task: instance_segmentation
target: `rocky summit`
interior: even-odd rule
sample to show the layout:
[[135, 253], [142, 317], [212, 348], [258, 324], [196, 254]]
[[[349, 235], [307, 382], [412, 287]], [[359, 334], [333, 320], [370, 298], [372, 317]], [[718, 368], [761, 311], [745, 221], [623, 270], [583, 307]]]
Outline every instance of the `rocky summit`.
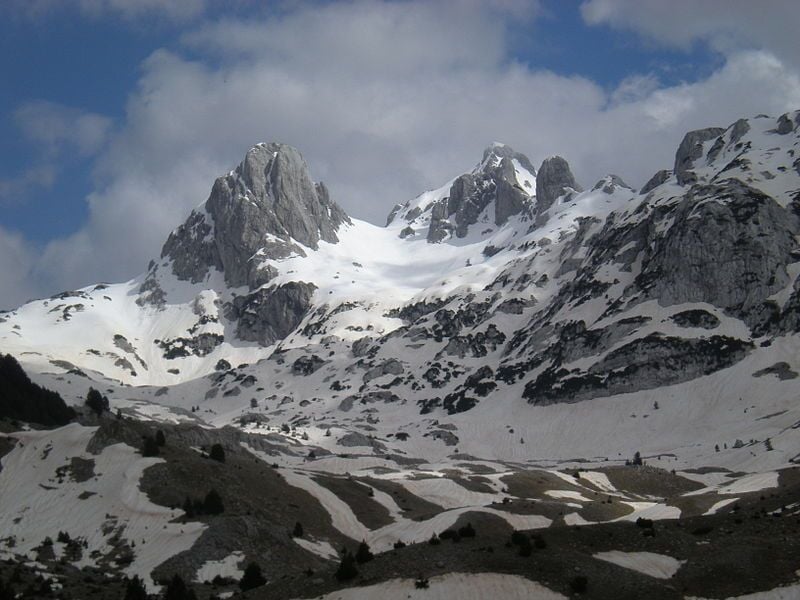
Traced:
[[391, 210], [383, 228], [347, 216], [323, 184], [314, 182], [300, 151], [281, 143], [256, 144], [234, 170], [216, 180], [206, 201], [175, 229], [142, 275], [123, 284], [99, 284], [34, 301], [0, 315], [0, 350], [5, 353], [0, 400], [0, 554], [31, 587], [48, 580], [77, 597], [88, 597], [109, 572], [112, 597], [123, 597], [133, 578], [152, 594], [179, 579], [200, 597], [332, 598], [354, 583], [364, 586], [347, 598], [366, 598], [396, 589], [404, 596], [434, 585], [450, 596], [479, 585], [473, 573], [504, 573], [506, 584], [533, 597], [652, 598], [721, 597], [780, 588], [797, 595], [800, 431], [800, 111], [776, 117], [759, 116], [686, 133], [670, 169], [659, 170], [638, 192], [613, 173], [584, 188], [563, 157], [543, 157], [539, 166], [506, 144], [492, 143], [473, 168]]

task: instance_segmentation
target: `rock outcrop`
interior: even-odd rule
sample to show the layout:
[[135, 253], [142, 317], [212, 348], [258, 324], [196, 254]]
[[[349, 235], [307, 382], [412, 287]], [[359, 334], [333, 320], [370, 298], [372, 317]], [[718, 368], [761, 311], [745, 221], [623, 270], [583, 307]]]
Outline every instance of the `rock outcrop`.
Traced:
[[205, 206], [193, 212], [187, 221], [170, 235], [162, 251], [162, 258], [171, 258], [173, 271], [179, 279], [194, 282], [202, 281], [212, 267], [223, 271], [226, 283], [232, 287], [247, 286], [253, 290], [270, 280], [276, 273], [262, 267], [253, 257], [280, 258], [303, 253], [302, 246], [316, 250], [319, 240], [334, 243], [338, 241], [336, 230], [350, 219], [337, 204], [332, 201], [325, 185], [312, 182], [305, 161], [297, 150], [284, 144], [258, 144], [250, 149], [236, 170], [216, 180]]
[[652, 190], [666, 182], [672, 174], [672, 172], [668, 170], [659, 170], [646, 182], [639, 192], [641, 195], [645, 195], [652, 191]]
[[[449, 195], [432, 207], [431, 220], [427, 237], [429, 242], [436, 243], [442, 241], [454, 233], [458, 238], [463, 238], [490, 204], [494, 201], [494, 225], [503, 225], [510, 217], [522, 213], [529, 204], [533, 189], [523, 189], [517, 178], [517, 164], [534, 178], [536, 171], [526, 156], [505, 145], [493, 144], [485, 150], [481, 164], [472, 172], [458, 177], [451, 186]], [[393, 220], [395, 210], [388, 220]]]
[[674, 172], [677, 178], [678, 183], [682, 185], [693, 183], [696, 181], [696, 177], [691, 170], [694, 166], [694, 161], [703, 156], [703, 143], [707, 141], [718, 137], [724, 133], [725, 129], [717, 127], [712, 127], [688, 132], [684, 137], [678, 149], [675, 157]]
[[237, 322], [237, 335], [241, 340], [258, 342], [263, 345], [269, 345], [284, 338], [298, 326], [310, 308], [312, 295], [316, 288], [313, 284], [301, 282], [290, 282], [279, 286], [262, 288], [248, 295], [237, 297], [228, 307], [228, 318]]
[[580, 192], [584, 189], [578, 185], [566, 160], [559, 156], [554, 156], [544, 160], [539, 170], [536, 181], [536, 211], [537, 221], [548, 210], [559, 197], [571, 192]]

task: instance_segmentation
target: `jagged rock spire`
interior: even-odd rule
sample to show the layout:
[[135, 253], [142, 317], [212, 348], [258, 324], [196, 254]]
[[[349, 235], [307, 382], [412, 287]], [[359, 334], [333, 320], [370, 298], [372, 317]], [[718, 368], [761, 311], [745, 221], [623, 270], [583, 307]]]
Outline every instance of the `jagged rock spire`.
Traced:
[[536, 208], [537, 218], [550, 208], [557, 198], [568, 192], [570, 189], [576, 192], [580, 192], [584, 189], [577, 183], [566, 160], [559, 156], [554, 156], [544, 160], [539, 170], [536, 181]]
[[304, 251], [295, 242], [315, 250], [320, 240], [334, 243], [338, 241], [337, 229], [350, 218], [330, 197], [326, 187], [311, 180], [307, 165], [299, 152], [293, 147], [277, 143], [257, 144], [248, 151], [243, 161], [234, 171], [216, 180], [203, 209], [194, 211], [186, 222], [170, 235], [162, 250], [162, 256], [172, 259], [173, 272], [181, 279], [196, 282], [203, 279], [211, 267], [224, 271], [226, 283], [234, 287], [248, 285], [251, 289], [257, 287], [275, 275], [267, 268], [260, 268], [258, 262], [252, 260], [256, 253], [265, 258], [279, 258]]

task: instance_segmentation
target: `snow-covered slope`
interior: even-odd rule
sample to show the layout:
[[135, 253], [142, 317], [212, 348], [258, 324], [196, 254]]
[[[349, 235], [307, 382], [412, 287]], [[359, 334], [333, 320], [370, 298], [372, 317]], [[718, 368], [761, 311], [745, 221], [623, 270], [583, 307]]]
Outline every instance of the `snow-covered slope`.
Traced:
[[[395, 451], [438, 461], [459, 453], [503, 461], [622, 460], [638, 449], [647, 454], [675, 454], [682, 466], [706, 464], [753, 470], [778, 467], [799, 455], [797, 394], [800, 293], [798, 112], [775, 118], [759, 117], [688, 134], [678, 151], [674, 170], [657, 173], [638, 193], [612, 174], [583, 192], [562, 157], [549, 158], [536, 170], [525, 156], [500, 143], [491, 145], [476, 168], [394, 209], [385, 228], [344, 216], [323, 185], [312, 183], [303, 159], [295, 149], [273, 143], [254, 146], [237, 169], [217, 180], [208, 201], [175, 230], [145, 275], [124, 284], [95, 286], [30, 303], [0, 317], [0, 345], [72, 401], [79, 402], [90, 383], [108, 390], [113, 405], [140, 414], [164, 414], [144, 407], [148, 402], [177, 408], [182, 418], [257, 428], [258, 423], [302, 427], [313, 442], [334, 451], [355, 445], [365, 452]], [[753, 445], [734, 449], [737, 438]]]

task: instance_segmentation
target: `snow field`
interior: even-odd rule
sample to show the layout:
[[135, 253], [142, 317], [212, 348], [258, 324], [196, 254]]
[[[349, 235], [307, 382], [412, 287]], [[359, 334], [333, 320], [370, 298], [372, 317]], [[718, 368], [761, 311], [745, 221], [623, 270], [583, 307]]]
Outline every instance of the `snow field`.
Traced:
[[594, 558], [608, 562], [624, 568], [633, 570], [655, 578], [666, 579], [672, 578], [685, 561], [680, 561], [670, 556], [648, 552], [633, 552], [609, 551], [593, 554]]
[[[98, 564], [89, 556], [96, 550], [103, 557], [114, 549], [112, 538], [117, 534], [132, 547], [133, 560], [125, 570], [128, 575], [138, 575], [154, 590], [155, 586], [150, 576], [152, 569], [174, 555], [189, 549], [206, 529], [202, 523], [171, 523], [184, 512], [155, 505], [138, 487], [145, 469], [162, 461], [156, 458], [143, 458], [132, 448], [123, 444], [109, 446], [96, 456], [85, 451], [96, 429], [73, 424], [55, 430], [19, 432], [12, 435], [20, 441], [9, 454], [3, 457], [0, 475], [0, 505], [7, 508], [0, 513], [0, 529], [6, 537], [15, 537], [16, 545], [8, 550], [31, 557], [35, 556], [34, 549], [47, 537], [55, 539], [60, 530], [68, 533], [73, 540], [79, 538], [88, 542], [79, 565]], [[72, 457], [94, 461], [94, 476], [83, 483], [75, 482], [68, 472], [58, 481], [56, 470], [69, 464]]]
[[384, 600], [449, 600], [456, 598], [463, 600], [484, 600], [488, 598], [502, 598], [506, 600], [557, 600], [567, 598], [537, 583], [515, 575], [488, 573], [453, 573], [441, 576], [430, 577], [428, 589], [416, 589], [413, 579], [396, 579], [375, 585], [341, 590], [322, 596], [319, 600], [371, 600], [377, 598]]

